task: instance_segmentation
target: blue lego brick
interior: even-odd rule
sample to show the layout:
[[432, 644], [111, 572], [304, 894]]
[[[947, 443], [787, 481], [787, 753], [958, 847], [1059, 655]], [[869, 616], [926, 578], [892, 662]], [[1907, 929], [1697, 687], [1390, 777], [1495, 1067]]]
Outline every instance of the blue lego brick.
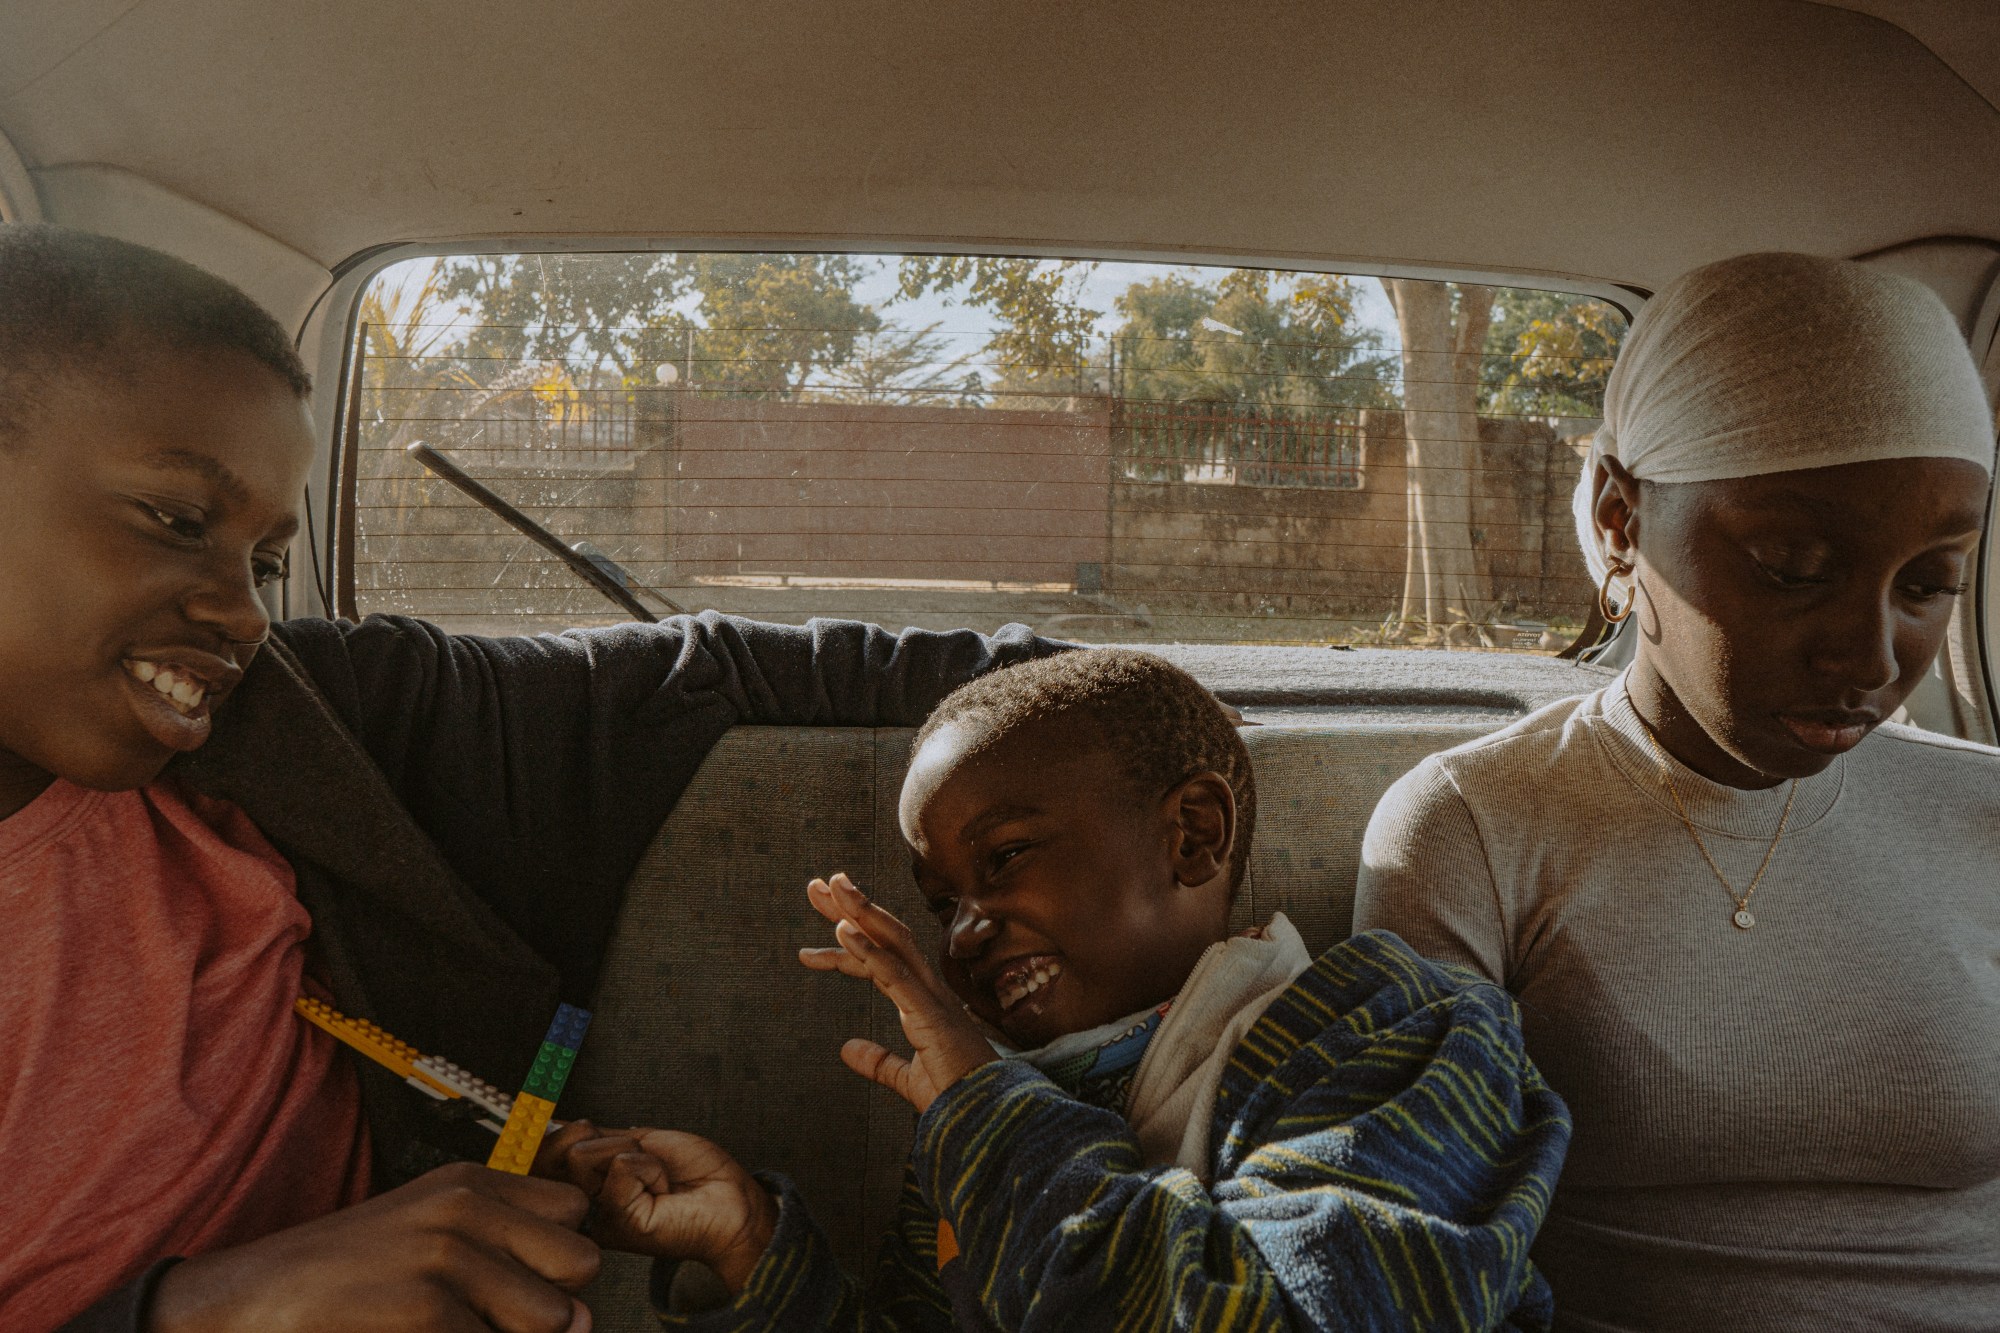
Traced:
[[590, 1011], [566, 1004], [561, 1004], [544, 1040], [573, 1052], [579, 1050], [582, 1040], [591, 1020]]

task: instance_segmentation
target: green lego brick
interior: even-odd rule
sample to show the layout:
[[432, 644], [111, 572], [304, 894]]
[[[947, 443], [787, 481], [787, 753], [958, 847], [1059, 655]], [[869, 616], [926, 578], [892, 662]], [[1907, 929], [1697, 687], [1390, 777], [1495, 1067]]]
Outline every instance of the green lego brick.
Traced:
[[553, 1102], [558, 1100], [576, 1059], [577, 1052], [571, 1048], [544, 1041], [523, 1084], [523, 1091]]

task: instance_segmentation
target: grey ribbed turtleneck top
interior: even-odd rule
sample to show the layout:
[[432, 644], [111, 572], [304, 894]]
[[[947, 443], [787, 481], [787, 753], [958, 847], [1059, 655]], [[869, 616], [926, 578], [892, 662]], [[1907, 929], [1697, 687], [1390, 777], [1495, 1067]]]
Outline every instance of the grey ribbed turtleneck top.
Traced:
[[[1355, 928], [1388, 927], [1434, 958], [1470, 965], [1519, 997], [1529, 1051], [1575, 1114], [1574, 1144], [1535, 1254], [1555, 1292], [1561, 1330], [2000, 1329], [2000, 752], [1888, 724], [1822, 773], [1799, 782], [1788, 829], [1752, 902], [1754, 930], [1731, 925], [1735, 903], [1708, 867], [1675, 810], [1622, 679], [1596, 694], [1550, 706], [1496, 734], [1429, 758], [1387, 792], [1366, 831]], [[1741, 892], [1760, 862], [1787, 798], [1786, 786], [1751, 792], [1717, 785], [1668, 759], [1673, 780], [1711, 853]]]

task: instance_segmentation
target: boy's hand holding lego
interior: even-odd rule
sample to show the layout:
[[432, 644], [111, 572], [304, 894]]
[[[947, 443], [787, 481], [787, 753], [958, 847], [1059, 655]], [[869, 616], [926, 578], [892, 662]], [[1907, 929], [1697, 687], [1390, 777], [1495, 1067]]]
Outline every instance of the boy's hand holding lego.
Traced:
[[715, 1271], [732, 1293], [739, 1292], [769, 1243], [777, 1224], [778, 1206], [768, 1191], [722, 1148], [693, 1134], [655, 1129], [602, 1130], [578, 1120], [545, 1140], [534, 1170], [579, 1187], [592, 1200], [591, 1237], [611, 1248], [675, 1259], [700, 1261]]
[[869, 980], [896, 1005], [904, 1033], [914, 1049], [910, 1058], [899, 1057], [874, 1042], [858, 1038], [847, 1041], [841, 1052], [844, 1062], [856, 1072], [896, 1092], [921, 1113], [950, 1085], [997, 1057], [987, 1037], [966, 1012], [963, 1004], [931, 967], [907, 925], [858, 890], [844, 874], [835, 874], [830, 881], [814, 879], [807, 890], [815, 910], [835, 924], [837, 947], [800, 949], [800, 959], [807, 967]]
[[149, 1333], [370, 1329], [414, 1333], [464, 1333], [495, 1328], [510, 1333], [589, 1333], [591, 1314], [573, 1295], [597, 1274], [599, 1247], [578, 1232], [590, 1202], [569, 1185], [458, 1164], [440, 1169], [353, 1207], [238, 1247], [191, 1258], [168, 1270], [158, 1285], [147, 1323]]

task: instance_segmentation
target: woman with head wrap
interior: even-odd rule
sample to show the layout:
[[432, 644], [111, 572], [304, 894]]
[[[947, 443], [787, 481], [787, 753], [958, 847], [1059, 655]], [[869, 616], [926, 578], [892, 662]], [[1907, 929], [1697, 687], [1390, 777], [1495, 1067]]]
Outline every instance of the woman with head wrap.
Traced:
[[1556, 1291], [1559, 1329], [1991, 1329], [2000, 1326], [2000, 753], [1887, 722], [1934, 661], [1976, 556], [1994, 452], [1992, 417], [1962, 337], [1942, 303], [1920, 284], [1857, 264], [1793, 255], [1752, 255], [1702, 268], [1669, 285], [1635, 320], [1608, 389], [1605, 420], [1578, 488], [1578, 529], [1610, 617], [1631, 617], [1637, 657], [1613, 684], [1424, 762], [1384, 796], [1364, 843], [1356, 928], [1390, 927], [1431, 956], [1471, 966], [1517, 994], [1532, 1055], [1576, 1117], [1571, 1154], [1535, 1253]]

